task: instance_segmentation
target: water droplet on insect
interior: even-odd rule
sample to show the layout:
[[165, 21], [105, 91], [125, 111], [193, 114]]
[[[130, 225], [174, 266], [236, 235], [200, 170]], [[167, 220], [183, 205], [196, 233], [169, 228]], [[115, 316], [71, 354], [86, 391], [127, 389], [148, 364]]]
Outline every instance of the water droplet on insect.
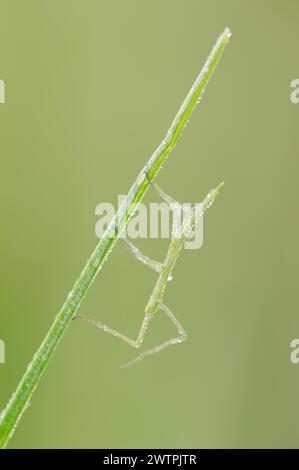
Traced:
[[173, 275], [171, 274], [169, 274], [167, 280], [169, 282], [173, 280]]

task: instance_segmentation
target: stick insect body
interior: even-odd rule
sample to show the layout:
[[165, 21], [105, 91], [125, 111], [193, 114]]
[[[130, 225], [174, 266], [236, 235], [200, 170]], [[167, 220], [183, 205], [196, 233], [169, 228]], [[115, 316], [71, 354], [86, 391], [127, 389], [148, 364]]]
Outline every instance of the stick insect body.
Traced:
[[[144, 316], [142, 324], [136, 339], [132, 339], [125, 335], [105, 325], [98, 321], [89, 319], [85, 315], [79, 314], [75, 318], [80, 318], [85, 320], [108, 333], [121, 339], [134, 348], [138, 348], [142, 345], [146, 331], [150, 322], [161, 309], [174, 324], [178, 332], [178, 336], [170, 339], [161, 344], [142, 353], [121, 367], [128, 367], [140, 361], [146, 357], [162, 350], [171, 345], [183, 342], [187, 337], [185, 330], [177, 318], [162, 301], [167, 284], [172, 277], [172, 272], [175, 264], [184, 246], [184, 242], [188, 237], [188, 233], [191, 227], [195, 226], [206, 209], [212, 205], [223, 183], [221, 183], [217, 188], [210, 191], [207, 195], [202, 204], [197, 206], [185, 216], [182, 223], [177, 228], [175, 235], [173, 234], [163, 263], [154, 260], [143, 254], [131, 241], [124, 239], [128, 245], [133, 255], [145, 265], [159, 273], [159, 275], [151, 295], [144, 311]], [[159, 194], [172, 208], [182, 206], [169, 196], [157, 185], [155, 185], [151, 182]]]

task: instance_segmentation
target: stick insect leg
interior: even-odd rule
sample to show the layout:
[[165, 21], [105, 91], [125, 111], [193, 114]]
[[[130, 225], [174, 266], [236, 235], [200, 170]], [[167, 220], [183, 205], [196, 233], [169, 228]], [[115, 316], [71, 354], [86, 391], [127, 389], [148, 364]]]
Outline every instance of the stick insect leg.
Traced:
[[136, 259], [140, 261], [145, 265], [149, 267], [159, 273], [161, 272], [162, 263], [159, 262], [150, 258], [142, 253], [131, 241], [125, 238], [123, 239], [130, 249], [131, 252]]
[[145, 169], [145, 173], [148, 180], [153, 187], [160, 196], [168, 205], [173, 206], [173, 205], [175, 206], [180, 205], [180, 203], [164, 192], [157, 183], [152, 182], [146, 170]]
[[[145, 312], [144, 318], [140, 329], [137, 338], [133, 339], [111, 328], [96, 320], [91, 319], [86, 316], [82, 314], [78, 314], [73, 317], [73, 320], [80, 318], [110, 334], [121, 339], [127, 343], [131, 346], [135, 348], [139, 348], [143, 342], [144, 336], [147, 329], [149, 323], [153, 316]], [[153, 260], [145, 255], [131, 242], [125, 238], [124, 241], [126, 242], [134, 256], [145, 265], [146, 265], [153, 269], [157, 272], [161, 272], [162, 264], [160, 262]]]
[[93, 325], [112, 335], [121, 339], [127, 343], [131, 346], [135, 348], [139, 348], [143, 342], [144, 338], [148, 325], [152, 318], [153, 317], [146, 312], [143, 321], [136, 339], [132, 339], [125, 335], [111, 328], [96, 320], [91, 319], [82, 314], [77, 314], [73, 319], [80, 319], [84, 320]]
[[122, 368], [126, 368], [141, 361], [146, 357], [159, 352], [169, 346], [179, 343], [183, 342], [188, 337], [182, 325], [168, 307], [161, 303], [160, 307], [168, 317], [169, 317], [176, 327], [179, 333], [179, 336], [166, 341], [160, 345], [145, 351], [132, 360], [121, 366]]

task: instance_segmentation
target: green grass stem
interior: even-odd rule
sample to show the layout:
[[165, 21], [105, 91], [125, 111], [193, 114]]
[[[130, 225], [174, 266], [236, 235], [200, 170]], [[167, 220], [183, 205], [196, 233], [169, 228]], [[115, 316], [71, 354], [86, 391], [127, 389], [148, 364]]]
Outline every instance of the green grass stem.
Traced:
[[[55, 318], [39, 349], [34, 355], [19, 383], [16, 390], [12, 395], [6, 407], [1, 414], [0, 421], [0, 448], [5, 448], [13, 434], [23, 414], [29, 403], [43, 373], [59, 342], [69, 326], [72, 319], [99, 271], [118, 239], [121, 231], [126, 225], [148, 189], [149, 181], [145, 174], [145, 169], [150, 179], [154, 180], [159, 170], [176, 143], [194, 108], [201, 97], [211, 76], [217, 65], [231, 35], [230, 30], [226, 28], [217, 41], [201, 71], [197, 77], [169, 129], [165, 138], [155, 151], [137, 177], [118, 212], [113, 219], [108, 229], [99, 242], [67, 297], [61, 309]], [[117, 229], [112, 237], [111, 231], [115, 226]]]

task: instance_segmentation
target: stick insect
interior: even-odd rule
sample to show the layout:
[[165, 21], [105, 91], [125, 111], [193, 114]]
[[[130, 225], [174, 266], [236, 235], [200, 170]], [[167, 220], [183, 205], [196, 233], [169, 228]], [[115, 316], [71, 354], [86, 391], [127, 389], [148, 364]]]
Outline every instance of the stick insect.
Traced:
[[[183, 222], [176, 228], [176, 234], [172, 233], [170, 243], [164, 261], [160, 262], [152, 259], [141, 252], [132, 242], [123, 237], [134, 257], [145, 265], [157, 272], [159, 275], [144, 311], [144, 317], [138, 334], [136, 339], [132, 339], [125, 335], [105, 325], [100, 322], [89, 318], [82, 314], [77, 314], [75, 318], [80, 318], [88, 322], [106, 332], [124, 341], [134, 348], [138, 348], [143, 344], [144, 337], [150, 322], [161, 309], [175, 326], [178, 332], [178, 336], [170, 339], [157, 346], [143, 352], [136, 357], [121, 366], [123, 369], [143, 360], [146, 357], [159, 352], [171, 345], [181, 343], [186, 340], [187, 335], [183, 327], [177, 318], [163, 302], [164, 293], [168, 282], [172, 277], [172, 272], [175, 264], [183, 248], [191, 227], [195, 226], [207, 208], [211, 207], [223, 184], [222, 182], [217, 188], [210, 190], [203, 202], [195, 207], [183, 218]], [[151, 181], [150, 182], [165, 202], [173, 208], [183, 207], [182, 205], [169, 196], [156, 184]]]

